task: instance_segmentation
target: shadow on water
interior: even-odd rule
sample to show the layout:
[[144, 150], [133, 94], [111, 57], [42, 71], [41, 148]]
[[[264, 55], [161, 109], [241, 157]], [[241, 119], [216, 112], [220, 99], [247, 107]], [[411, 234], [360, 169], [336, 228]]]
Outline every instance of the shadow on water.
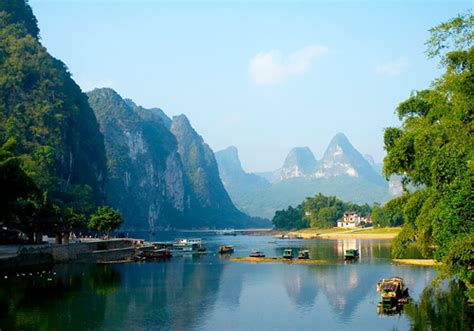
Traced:
[[222, 264], [214, 263], [204, 256], [182, 256], [173, 258], [172, 262], [158, 263], [124, 264], [118, 266], [122, 276], [122, 288], [108, 299], [114, 302], [113, 309], [109, 309], [104, 324], [104, 328], [121, 329], [133, 329], [138, 327], [186, 330], [195, 327], [206, 314], [214, 305], [219, 289], [220, 278], [224, 268]]
[[[391, 265], [389, 241], [379, 240], [329, 240], [269, 242], [269, 238], [239, 236], [230, 238], [206, 236], [206, 244], [211, 253], [200, 256], [177, 256], [166, 262], [97, 265], [79, 264], [58, 265], [49, 270], [28, 272], [23, 276], [9, 275], [7, 279], [0, 279], [0, 330], [7, 330], [160, 329], [223, 329], [246, 330], [279, 329], [403, 329], [472, 330], [472, 311], [464, 300], [463, 289], [456, 283], [451, 283], [440, 291], [425, 289], [437, 271], [427, 267]], [[230, 257], [217, 254], [217, 246], [228, 243], [236, 247], [233, 256], [245, 256], [256, 247], [271, 256], [281, 256], [284, 249], [289, 247], [297, 251], [302, 247], [310, 250], [310, 258], [329, 261], [319, 265], [290, 265], [278, 263], [257, 264], [231, 262]], [[414, 301], [406, 306], [397, 316], [379, 316], [376, 311], [380, 297], [374, 286], [379, 279], [390, 276], [402, 276], [409, 287]], [[343, 263], [344, 249], [358, 248], [361, 256], [355, 263]]]
[[60, 265], [48, 270], [24, 273], [19, 271], [18, 276], [13, 275], [8, 279], [2, 279], [0, 283], [0, 329], [11, 330], [57, 330], [64, 329], [66, 325], [68, 329], [87, 329], [99, 327], [103, 323], [106, 307], [106, 298], [120, 287], [121, 279], [119, 273], [113, 270], [112, 266], [106, 265], [95, 265], [72, 264], [68, 265]]
[[464, 330], [469, 331], [474, 329], [474, 308], [469, 306], [464, 293], [466, 289], [464, 285], [453, 280], [439, 288], [431, 286], [426, 288], [422, 293], [418, 302], [409, 304], [404, 307], [404, 311], [410, 321], [411, 330]]

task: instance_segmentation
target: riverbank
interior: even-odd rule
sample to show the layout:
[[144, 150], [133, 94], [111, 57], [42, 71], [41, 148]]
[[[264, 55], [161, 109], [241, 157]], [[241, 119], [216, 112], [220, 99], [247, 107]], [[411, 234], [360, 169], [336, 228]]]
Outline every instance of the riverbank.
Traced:
[[276, 263], [299, 264], [310, 265], [315, 264], [322, 264], [327, 262], [323, 260], [301, 259], [291, 259], [272, 257], [234, 257], [236, 258], [232, 258], [229, 260], [236, 262], [241, 262], [264, 263]]
[[433, 259], [392, 259], [392, 263], [396, 264], [405, 265], [428, 266], [436, 266], [441, 265], [441, 263]]
[[314, 239], [318, 238], [329, 239], [392, 239], [396, 237], [401, 231], [401, 227], [378, 228], [374, 228], [363, 228], [349, 229], [339, 228], [319, 229], [315, 228], [303, 229], [296, 231], [288, 232], [287, 235], [289, 237], [299, 237], [305, 239]]
[[0, 248], [0, 270], [11, 269], [68, 262], [100, 262], [129, 259], [137, 254], [137, 250], [143, 246], [143, 240], [127, 238], [125, 239], [112, 239], [108, 240], [94, 239], [83, 239], [79, 242], [74, 242], [67, 244], [55, 244], [47, 243], [36, 245], [2, 245]]

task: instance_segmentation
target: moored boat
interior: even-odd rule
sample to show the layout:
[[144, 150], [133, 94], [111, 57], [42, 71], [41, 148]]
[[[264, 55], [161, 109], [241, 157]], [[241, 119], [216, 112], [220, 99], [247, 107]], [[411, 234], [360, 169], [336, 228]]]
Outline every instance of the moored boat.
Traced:
[[263, 252], [254, 250], [255, 251], [252, 251], [249, 255], [249, 257], [265, 257], [265, 254]]
[[151, 250], [146, 250], [140, 251], [139, 255], [137, 255], [141, 258], [148, 259], [166, 259], [171, 257], [172, 256], [171, 252], [167, 249], [155, 249]]
[[309, 259], [309, 250], [305, 249], [301, 249], [299, 252], [298, 259]]
[[206, 248], [202, 246], [202, 240], [199, 238], [186, 238], [182, 239], [176, 239], [175, 243], [173, 243], [172, 248], [172, 252], [175, 253], [202, 253], [206, 251], [207, 250]]
[[219, 253], [222, 254], [229, 254], [234, 252], [234, 250], [233, 246], [227, 245], [222, 245], [224, 246], [219, 246]]
[[380, 280], [377, 284], [377, 291], [380, 292], [382, 301], [381, 303], [384, 308], [391, 308], [396, 305], [399, 304], [407, 303], [409, 297], [408, 290], [405, 286], [403, 279], [400, 277], [391, 277], [393, 278], [384, 279]]
[[282, 257], [288, 259], [292, 259], [294, 257], [292, 249], [285, 249], [283, 252], [283, 253]]
[[357, 249], [348, 249], [345, 251], [344, 258], [346, 260], [354, 260], [358, 258], [359, 256], [359, 250]]

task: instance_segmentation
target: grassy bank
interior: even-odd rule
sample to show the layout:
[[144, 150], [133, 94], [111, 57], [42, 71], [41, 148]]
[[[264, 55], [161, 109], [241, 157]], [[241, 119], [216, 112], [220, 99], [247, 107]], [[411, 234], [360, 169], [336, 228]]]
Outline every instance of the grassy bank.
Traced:
[[302, 238], [309, 239], [317, 238], [334, 239], [356, 238], [361, 239], [392, 239], [396, 237], [401, 230], [401, 227], [371, 228], [358, 228], [354, 229], [340, 228], [335, 228], [323, 229], [313, 228], [303, 229], [296, 231], [289, 232], [288, 235], [293, 236], [301, 236]]
[[441, 265], [441, 263], [433, 259], [392, 259], [392, 262], [395, 264], [409, 265], [426, 266], [434, 266]]

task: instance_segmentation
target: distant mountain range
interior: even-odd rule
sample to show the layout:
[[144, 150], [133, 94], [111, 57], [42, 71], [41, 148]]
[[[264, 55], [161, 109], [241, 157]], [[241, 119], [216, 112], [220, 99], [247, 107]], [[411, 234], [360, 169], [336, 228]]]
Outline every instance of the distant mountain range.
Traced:
[[245, 173], [242, 168], [236, 147], [231, 147], [216, 153], [216, 159], [219, 165], [219, 172], [225, 186], [235, 204], [243, 211], [251, 215], [271, 218], [276, 210], [298, 204], [306, 198], [320, 192], [327, 195], [335, 195], [343, 200], [361, 204], [362, 203], [386, 202], [394, 195], [399, 194], [399, 186], [396, 181], [389, 184], [383, 177], [381, 173], [381, 165], [376, 164], [370, 155], [363, 156], [360, 152], [356, 150], [343, 133], [338, 133], [331, 141], [321, 160], [317, 160], [311, 150], [307, 147], [296, 147], [291, 150], [285, 160], [282, 167], [273, 171], [258, 173]]

